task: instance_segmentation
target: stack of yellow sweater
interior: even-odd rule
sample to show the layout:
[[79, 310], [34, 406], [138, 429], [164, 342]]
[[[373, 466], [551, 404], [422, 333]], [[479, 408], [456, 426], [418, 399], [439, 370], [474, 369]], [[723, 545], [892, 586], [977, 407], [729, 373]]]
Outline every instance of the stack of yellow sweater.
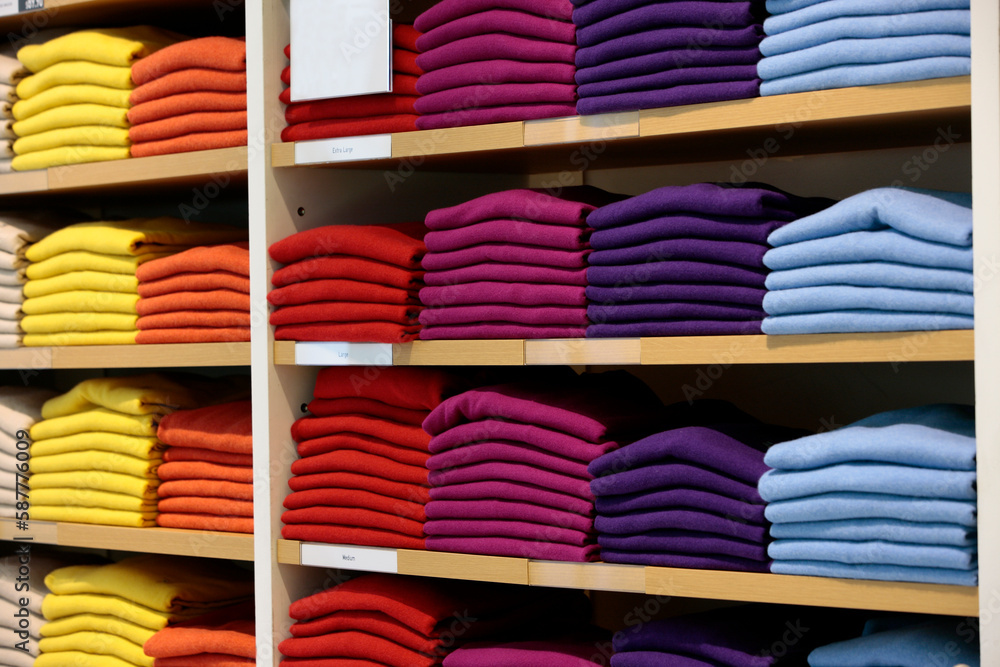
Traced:
[[130, 154], [127, 115], [132, 84], [131, 67], [134, 62], [184, 38], [178, 34], [147, 26], [126, 28], [90, 29], [70, 33], [41, 44], [25, 46], [18, 51], [17, 58], [32, 74], [17, 83], [16, 94], [19, 100], [11, 110], [16, 120], [12, 129], [19, 139], [13, 145], [14, 154], [12, 168], [17, 171], [39, 169], [62, 165], [129, 158]]
[[[28, 433], [31, 427], [41, 419], [42, 406], [48, 400], [55, 396], [55, 392], [46, 389], [20, 386], [0, 387], [0, 517], [15, 517], [17, 502], [27, 500], [28, 488], [24, 486], [18, 487], [18, 481], [25, 485], [28, 470], [27, 461], [30, 455]], [[26, 476], [19, 480], [18, 473]]]
[[136, 343], [138, 299], [136, 269], [143, 262], [177, 253], [196, 246], [241, 241], [247, 238], [246, 230], [226, 225], [188, 222], [173, 218], [155, 218], [110, 222], [90, 222], [71, 225], [51, 234], [27, 249], [26, 256], [30, 263], [26, 270], [28, 281], [24, 288], [26, 298], [21, 306], [24, 316], [21, 321], [25, 346], [50, 346]]
[[212, 610], [251, 599], [253, 594], [252, 574], [225, 562], [205, 559], [142, 555], [111, 564], [71, 566], [53, 571], [44, 580], [51, 592], [43, 601], [42, 612], [50, 622], [41, 628], [40, 654], [34, 667], [53, 667], [78, 666], [153, 667], [154, 659], [143, 653], [143, 644], [161, 629]]
[[234, 388], [231, 379], [214, 380], [197, 376], [148, 374], [139, 376], [85, 380], [66, 393], [46, 401], [41, 410], [42, 420], [31, 426], [30, 491], [32, 519], [141, 527], [154, 526], [156, 522], [159, 482], [156, 469], [162, 462], [163, 445], [156, 437], [158, 423], [163, 416], [179, 409], [187, 409], [244, 394], [242, 388]]

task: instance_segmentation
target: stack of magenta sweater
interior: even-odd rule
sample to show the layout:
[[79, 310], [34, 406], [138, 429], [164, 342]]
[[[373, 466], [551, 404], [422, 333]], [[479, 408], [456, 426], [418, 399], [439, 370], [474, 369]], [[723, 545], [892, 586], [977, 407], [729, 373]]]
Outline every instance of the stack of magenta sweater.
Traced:
[[442, 0], [416, 18], [415, 28], [424, 34], [416, 41], [421, 53], [416, 62], [424, 72], [417, 83], [421, 96], [414, 106], [421, 115], [417, 120], [418, 128], [427, 129], [575, 115], [576, 87], [574, 82], [575, 28], [571, 21], [572, 7], [570, 0]]
[[684, 336], [761, 333], [766, 272], [763, 260], [769, 233], [793, 220], [825, 208], [831, 200], [795, 196], [767, 185], [750, 183], [743, 186], [703, 183], [686, 186], [667, 186], [600, 208], [588, 217], [588, 222], [595, 230], [590, 239], [592, 249], [587, 270], [590, 325], [587, 337]]
[[574, 5], [573, 20], [577, 26], [579, 99], [577, 107], [579, 114], [605, 113], [758, 97], [760, 85], [757, 71], [762, 33], [761, 22], [766, 14], [763, 0], [746, 0], [738, 2], [685, 2], [642, 0], [572, 0]]
[[759, 46], [764, 58], [760, 61], [761, 95], [769, 95], [967, 75], [971, 68], [970, 19], [970, 0], [888, 0], [872, 3], [861, 0], [767, 0], [767, 9], [772, 15], [763, 24], [767, 36]]
[[771, 533], [776, 540], [768, 547], [774, 573], [964, 585], [977, 584], [976, 491], [976, 451], [974, 414], [970, 406], [939, 404], [875, 414], [844, 428], [774, 445], [763, 461], [772, 468], [759, 482], [760, 495], [769, 503], [764, 514], [773, 522]]

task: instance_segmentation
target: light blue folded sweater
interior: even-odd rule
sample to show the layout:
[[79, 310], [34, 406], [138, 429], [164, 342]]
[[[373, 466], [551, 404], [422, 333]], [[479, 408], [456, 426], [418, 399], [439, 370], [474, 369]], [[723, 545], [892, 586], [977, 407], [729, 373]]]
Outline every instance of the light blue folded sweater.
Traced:
[[878, 413], [838, 429], [776, 444], [769, 448], [764, 457], [765, 464], [772, 468], [783, 470], [806, 470], [844, 463], [860, 461], [880, 462], [947, 470], [976, 471], [975, 412], [972, 406], [953, 404], [932, 404]]
[[836, 284], [875, 287], [905, 288], [948, 291], [972, 294], [974, 285], [974, 276], [972, 272], [946, 269], [935, 269], [888, 262], [859, 262], [815, 266], [771, 272], [765, 279], [765, 286], [770, 290], [778, 290]]
[[955, 292], [875, 287], [860, 287], [841, 285], [825, 285], [785, 290], [770, 291], [764, 296], [763, 309], [770, 315], [778, 315], [860, 309], [887, 311], [946, 313], [973, 316], [974, 310], [973, 295]]
[[767, 240], [771, 246], [778, 247], [860, 231], [877, 231], [891, 229], [911, 237], [930, 242], [967, 247], [972, 245], [973, 226], [971, 194], [924, 189], [887, 187], [868, 190], [851, 196], [818, 213], [798, 219], [770, 233]]
[[759, 495], [766, 501], [771, 502], [837, 492], [880, 493], [939, 499], [972, 500], [976, 498], [976, 472], [970, 471], [940, 470], [898, 465], [874, 463], [844, 463], [825, 467], [801, 471], [770, 470], [763, 475], [758, 484]]
[[853, 493], [839, 492], [771, 503], [765, 507], [765, 518], [774, 523], [789, 523], [845, 520], [871, 518], [888, 519], [926, 523], [951, 523], [971, 527], [976, 527], [977, 506], [975, 502], [920, 498], [876, 493]]
[[758, 76], [766, 81], [843, 66], [895, 63], [917, 59], [948, 56], [971, 57], [971, 40], [969, 36], [942, 34], [889, 37], [877, 39], [841, 39], [785, 54], [763, 58], [758, 64]]
[[[847, 564], [828, 561], [793, 560], [773, 561], [771, 568], [772, 573], [807, 576], [859, 579], [969, 586], [978, 585], [978, 570], [960, 570], [940, 568], [910, 567], [895, 565], [873, 564]], [[894, 665], [898, 663], [891, 662], [886, 664]], [[923, 665], [928, 663], [914, 663]]]
[[940, 618], [931, 621], [907, 623], [903, 626], [881, 631], [869, 632], [867, 626], [864, 636], [823, 646], [812, 651], [808, 657], [809, 667], [870, 667], [874, 665], [891, 665], [895, 667], [927, 667], [931, 665], [951, 665], [964, 664], [973, 667], [980, 667], [978, 623], [952, 618]]
[[772, 316], [762, 320], [761, 327], [763, 333], [770, 335], [788, 335], [842, 333], [961, 330], [973, 328], [974, 318], [970, 316], [932, 313], [915, 313], [880, 311], [845, 310], [827, 312]]
[[895, 262], [917, 266], [973, 271], [973, 252], [971, 246], [959, 246], [922, 240], [891, 229], [873, 231], [858, 231], [804, 241], [773, 248], [765, 253], [763, 262], [767, 268], [778, 270], [837, 263], [877, 261]]
[[924, 523], [891, 519], [850, 519], [830, 521], [813, 521], [790, 523], [776, 523], [771, 526], [770, 533], [773, 538], [780, 539], [845, 540], [854, 541], [883, 540], [893, 542], [906, 542], [918, 544], [954, 546], [958, 547], [973, 546], [977, 544], [977, 532], [975, 528], [956, 524], [942, 523]]
[[890, 542], [881, 540], [858, 541], [798, 539], [780, 539], [771, 543], [768, 548], [768, 555], [775, 560], [819, 560], [858, 565], [867, 564], [896, 565], [910, 567], [925, 567], [961, 570], [971, 570], [977, 568], [977, 551], [975, 546], [959, 547]]
[[942, 56], [889, 63], [862, 65], [846, 65], [763, 81], [760, 87], [760, 96], [767, 96], [852, 87], [884, 84], [963, 76], [968, 76], [971, 72], [971, 57]]
[[840, 17], [808, 25], [764, 38], [759, 47], [763, 56], [768, 57], [805, 49], [818, 45], [845, 39], [879, 39], [889, 37], [932, 34], [946, 34], [969, 35], [971, 29], [970, 10], [940, 10], [908, 14]]
[[865, 0], [767, 0], [766, 7], [771, 16], [763, 22], [765, 34], [772, 35], [815, 23], [846, 16], [888, 15], [947, 9], [970, 9], [970, 0], [882, 0], [878, 2], [869, 2]]

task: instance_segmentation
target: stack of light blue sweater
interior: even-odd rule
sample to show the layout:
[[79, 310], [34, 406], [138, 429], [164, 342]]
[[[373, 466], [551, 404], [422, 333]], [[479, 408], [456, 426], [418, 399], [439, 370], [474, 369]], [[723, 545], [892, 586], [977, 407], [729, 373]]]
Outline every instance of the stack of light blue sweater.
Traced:
[[761, 325], [765, 334], [843, 333], [971, 329], [973, 325], [973, 264], [971, 196], [967, 194], [906, 188], [879, 188], [854, 195], [816, 214], [799, 219], [769, 234], [768, 243], [774, 247], [764, 255], [763, 263], [772, 270], [765, 282], [768, 291], [762, 304], [768, 316]]
[[764, 462], [773, 469], [763, 475], [757, 489], [766, 502], [765, 517], [772, 522], [769, 555], [773, 560], [772, 573], [965, 585], [977, 585], [976, 483], [975, 428], [973, 409], [969, 406], [939, 404], [880, 413], [840, 429], [778, 444], [767, 451]]
[[940, 618], [913, 616], [874, 619], [868, 622], [861, 637], [835, 643], [815, 649], [808, 656], [809, 667], [870, 667], [874, 665], [892, 665], [898, 667], [925, 667], [929, 665], [952, 665], [963, 664], [972, 667], [980, 667], [978, 619]]
[[759, 46], [763, 57], [758, 66], [758, 74], [763, 80], [760, 90], [761, 96], [968, 75], [971, 69], [970, 24], [970, 0], [787, 0], [767, 0], [766, 7], [771, 16], [764, 21], [765, 38]]

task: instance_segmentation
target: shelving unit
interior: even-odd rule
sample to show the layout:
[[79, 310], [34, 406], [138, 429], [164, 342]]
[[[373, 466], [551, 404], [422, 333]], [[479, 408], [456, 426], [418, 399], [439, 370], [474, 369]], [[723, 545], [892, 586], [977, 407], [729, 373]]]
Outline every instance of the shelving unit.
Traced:
[[0, 369], [27, 369], [41, 370], [62, 369], [176, 367], [227, 366], [249, 366], [250, 352], [250, 343], [198, 343], [194, 344], [125, 345], [49, 347], [6, 349], [0, 350]]

